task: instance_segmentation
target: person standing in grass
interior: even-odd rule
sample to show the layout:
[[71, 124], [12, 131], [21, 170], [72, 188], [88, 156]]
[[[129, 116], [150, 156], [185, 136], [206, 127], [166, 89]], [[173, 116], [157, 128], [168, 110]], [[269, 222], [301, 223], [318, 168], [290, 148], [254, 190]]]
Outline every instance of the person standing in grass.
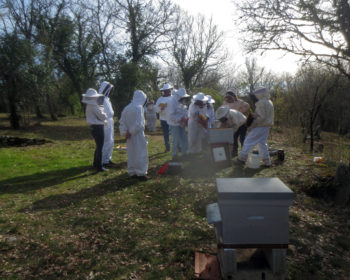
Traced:
[[263, 161], [263, 165], [267, 167], [271, 166], [271, 162], [269, 153], [268, 149], [267, 140], [269, 134], [270, 128], [274, 123], [274, 108], [273, 104], [270, 99], [270, 94], [268, 88], [261, 88], [254, 91], [253, 95], [256, 97], [257, 101], [255, 104], [255, 112], [252, 114], [253, 120], [249, 128], [250, 131], [244, 142], [242, 150], [237, 159], [237, 163], [244, 164], [248, 157], [249, 152], [253, 149], [255, 145], [258, 145], [259, 152], [261, 157]]
[[165, 152], [169, 152], [170, 151], [169, 130], [169, 126], [167, 122], [168, 112], [168, 103], [172, 100], [172, 95], [171, 97], [173, 87], [169, 84], [164, 84], [160, 91], [162, 96], [158, 98], [158, 99], [155, 106], [156, 107], [156, 111], [159, 115], [159, 117], [163, 134], [165, 146]]
[[187, 124], [188, 118], [188, 112], [186, 103], [190, 96], [186, 92], [185, 88], [180, 88], [174, 92], [173, 97], [169, 105], [169, 111], [168, 122], [170, 129], [172, 137], [172, 159], [176, 160], [178, 156], [179, 149], [180, 147], [182, 156], [186, 155], [188, 147], [188, 141], [186, 132], [185, 128]]
[[[250, 105], [246, 102], [240, 99], [239, 100], [237, 96], [237, 92], [235, 89], [231, 89], [226, 92], [223, 106], [240, 112], [246, 116], [249, 113], [250, 109]], [[232, 152], [232, 156], [237, 156], [238, 152], [238, 138], [239, 138], [242, 148], [246, 135], [247, 131], [247, 127], [245, 123], [236, 130], [233, 136], [234, 144], [233, 150]]]
[[191, 103], [189, 107], [188, 114], [189, 119], [188, 124], [188, 130], [189, 154], [197, 154], [201, 152], [203, 147], [203, 140], [207, 134], [208, 122], [207, 110], [206, 103], [208, 98], [201, 92], [194, 96]]
[[99, 94], [104, 95], [104, 103], [103, 101], [104, 110], [107, 116], [107, 124], [104, 128], [104, 143], [102, 153], [102, 162], [104, 167], [107, 167], [113, 165], [112, 158], [112, 154], [114, 146], [114, 111], [111, 103], [110, 98], [114, 91], [114, 86], [107, 81], [103, 81], [100, 86], [99, 90]]
[[125, 135], [127, 142], [127, 155], [128, 159], [127, 164], [127, 171], [130, 176], [144, 181], [148, 179], [147, 177], [148, 163], [149, 163], [147, 146], [148, 142], [147, 141], [144, 133], [145, 125], [144, 110], [144, 106], [147, 100], [146, 95], [143, 91], [139, 90], [134, 91], [132, 102], [123, 109], [119, 123], [120, 134]]
[[86, 104], [86, 121], [90, 124], [91, 128], [91, 132], [96, 144], [94, 156], [93, 166], [97, 169], [98, 172], [103, 172], [108, 170], [103, 167], [102, 160], [102, 153], [104, 141], [104, 126], [107, 125], [107, 116], [104, 110], [103, 103], [104, 95], [98, 94], [95, 89], [89, 88], [86, 93], [82, 95], [83, 97], [82, 102]]

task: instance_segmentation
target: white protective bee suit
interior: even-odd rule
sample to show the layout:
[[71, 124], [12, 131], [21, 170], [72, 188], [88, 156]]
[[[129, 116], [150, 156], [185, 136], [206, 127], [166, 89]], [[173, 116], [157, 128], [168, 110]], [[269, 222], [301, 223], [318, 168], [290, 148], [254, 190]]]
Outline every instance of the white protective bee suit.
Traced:
[[217, 128], [233, 128], [235, 133], [239, 128], [239, 127], [246, 123], [246, 117], [240, 112], [238, 110], [230, 109], [227, 107], [222, 106], [218, 108], [215, 114], [215, 118], [218, 120], [225, 117], [228, 120], [224, 123], [220, 122], [220, 120], [217, 124]]
[[[203, 93], [199, 93], [193, 97], [192, 102], [189, 107], [188, 114], [189, 119], [188, 122], [188, 140], [189, 148], [188, 153], [193, 154], [200, 153], [202, 150], [202, 140], [206, 137], [207, 131], [198, 121], [199, 115], [207, 116], [207, 109], [205, 103], [208, 99]], [[202, 101], [204, 104], [203, 108], [201, 108], [197, 105], [195, 103], [197, 100]]]
[[215, 112], [213, 104], [215, 103], [215, 101], [210, 95], [206, 95], [206, 96], [208, 99], [206, 106], [207, 106], [207, 114], [209, 119], [208, 124], [208, 128], [214, 128], [215, 126]]
[[274, 123], [274, 108], [273, 104], [270, 100], [270, 94], [268, 88], [260, 88], [253, 93], [259, 101], [255, 105], [256, 108], [253, 114], [254, 120], [249, 128], [251, 130], [248, 135], [245, 139], [243, 147], [241, 152], [237, 158], [241, 161], [246, 161], [249, 153], [257, 144], [258, 146], [259, 153], [266, 167], [271, 165], [270, 157], [268, 149], [267, 140], [269, 134], [270, 128]]
[[144, 134], [145, 124], [144, 111], [143, 106], [147, 98], [144, 92], [140, 90], [134, 91], [132, 102], [123, 109], [121, 114], [119, 130], [121, 135], [126, 135], [128, 131], [132, 135], [127, 141], [127, 154], [128, 158], [127, 167], [127, 171], [130, 176], [143, 176], [147, 174], [149, 159], [148, 161], [147, 141]]
[[187, 121], [188, 114], [187, 105], [181, 102], [181, 98], [185, 103], [185, 99], [190, 97], [186, 92], [185, 88], [180, 88], [174, 92], [171, 102], [169, 104], [169, 111], [168, 118], [167, 122], [170, 128], [172, 137], [172, 153], [173, 159], [176, 158], [180, 147], [182, 155], [184, 155], [187, 153], [188, 145], [188, 139], [185, 128]]
[[103, 81], [100, 86], [99, 90], [99, 94], [103, 94], [104, 96], [104, 103], [103, 101], [104, 110], [107, 116], [107, 124], [104, 128], [104, 143], [102, 153], [102, 162], [104, 165], [110, 163], [112, 156], [113, 149], [114, 145], [114, 112], [109, 96], [113, 93], [114, 87], [113, 85], [106, 81]]
[[147, 103], [144, 109], [145, 111], [146, 127], [148, 131], [153, 132], [156, 130], [156, 124], [157, 118], [156, 113], [156, 109], [153, 101], [151, 101]]

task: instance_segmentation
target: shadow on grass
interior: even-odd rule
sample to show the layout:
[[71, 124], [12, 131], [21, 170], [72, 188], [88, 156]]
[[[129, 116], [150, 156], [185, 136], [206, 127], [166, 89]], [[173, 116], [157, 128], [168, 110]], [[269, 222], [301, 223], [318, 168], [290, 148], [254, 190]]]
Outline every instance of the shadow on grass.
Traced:
[[[210, 154], [206, 153], [201, 153], [203, 154], [187, 155], [185, 159], [178, 161], [182, 162], [182, 171], [175, 174], [170, 173], [164, 173], [171, 176], [174, 175], [182, 177], [186, 179], [205, 178], [216, 178], [220, 177], [237, 178], [245, 178], [254, 177], [255, 174], [260, 172], [263, 168], [255, 169], [245, 168], [241, 166], [233, 164], [224, 166], [215, 164], [211, 158]], [[160, 154], [152, 155], [151, 160], [160, 157], [165, 153], [158, 153]]]
[[[157, 153], [150, 155], [149, 156], [149, 160], [151, 163], [151, 161], [159, 158], [163, 158], [167, 155], [166, 154], [165, 152], [159, 152], [161, 153]], [[165, 162], [164, 163], [165, 165]]]
[[0, 181], [0, 195], [8, 193], [8, 194], [23, 193], [34, 190], [41, 189], [45, 188], [68, 181], [89, 176], [92, 174], [83, 174], [79, 176], [78, 175], [85, 172], [87, 169], [92, 168], [89, 166], [80, 166], [62, 170], [57, 170], [46, 172], [38, 173], [30, 175], [18, 177], [6, 180]]
[[195, 178], [210, 177], [215, 176], [216, 172], [221, 168], [219, 168], [213, 164], [211, 159], [207, 153], [201, 153], [203, 154], [189, 155], [186, 157], [186, 161], [183, 163], [183, 167], [182, 176], [185, 178]]
[[89, 188], [83, 189], [77, 192], [73, 193], [52, 195], [41, 200], [36, 201], [29, 207], [20, 210], [23, 211], [33, 211], [48, 210], [65, 208], [67, 207], [76, 205], [82, 201], [90, 198], [103, 196], [109, 193], [112, 193], [137, 184], [143, 183], [137, 179], [130, 177], [126, 172], [120, 175]]
[[115, 139], [114, 142], [116, 144], [121, 144], [125, 143], [126, 145], [126, 138], [121, 138], [119, 139]]
[[126, 169], [127, 167], [127, 161], [123, 161], [125, 162], [120, 162], [114, 163], [111, 165], [107, 167], [107, 169], [111, 169], [112, 170], [117, 169], [115, 170]]
[[226, 173], [226, 177], [231, 178], [249, 178], [254, 177], [255, 174], [260, 172], [263, 169], [261, 168], [256, 169], [246, 168], [242, 166], [233, 165], [232, 171], [227, 174]]
[[77, 141], [86, 140], [92, 138], [89, 126], [72, 126], [56, 125], [52, 126], [48, 125], [39, 125], [37, 126], [33, 126], [26, 129], [24, 131], [28, 130], [28, 131], [36, 133], [41, 135], [45, 138], [54, 139], [52, 140], [59, 141], [63, 141], [61, 140], [68, 141]]

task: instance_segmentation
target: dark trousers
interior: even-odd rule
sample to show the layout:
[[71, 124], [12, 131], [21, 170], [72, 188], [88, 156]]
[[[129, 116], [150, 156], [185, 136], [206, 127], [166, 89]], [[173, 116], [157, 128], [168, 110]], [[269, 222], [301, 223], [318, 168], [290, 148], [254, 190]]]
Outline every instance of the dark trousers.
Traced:
[[170, 150], [169, 135], [169, 126], [165, 120], [160, 120], [163, 133], [164, 140], [165, 144], [166, 150]]
[[100, 170], [102, 167], [102, 152], [104, 141], [104, 125], [91, 125], [91, 132], [96, 144], [96, 146], [94, 156], [93, 166], [98, 170]]
[[245, 138], [247, 130], [247, 127], [244, 123], [243, 125], [239, 127], [239, 128], [234, 134], [234, 148], [233, 152], [237, 153], [238, 151], [238, 138], [239, 138], [241, 145], [242, 148]]

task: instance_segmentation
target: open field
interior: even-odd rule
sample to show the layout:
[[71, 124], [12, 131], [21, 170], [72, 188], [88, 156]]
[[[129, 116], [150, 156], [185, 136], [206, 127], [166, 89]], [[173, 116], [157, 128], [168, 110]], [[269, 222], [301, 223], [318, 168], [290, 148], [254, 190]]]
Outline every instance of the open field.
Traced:
[[[0, 148], [0, 279], [194, 279], [194, 255], [196, 251], [214, 253], [216, 248], [214, 228], [206, 223], [205, 205], [217, 201], [215, 181], [216, 177], [278, 177], [296, 193], [295, 201], [290, 210], [290, 244], [287, 257], [287, 279], [350, 279], [350, 207], [336, 207], [331, 199], [317, 197], [308, 191], [319, 183], [319, 179], [333, 177], [339, 160], [347, 162], [350, 157], [350, 141], [325, 132], [323, 136], [324, 149], [322, 153], [312, 154], [307, 153], [308, 147], [299, 144], [301, 136], [293, 130], [273, 129], [269, 143], [271, 147], [284, 149], [287, 158], [283, 164], [274, 164], [272, 168], [254, 170], [235, 166], [218, 170], [210, 164], [208, 152], [198, 157], [192, 157], [185, 164], [185, 170], [179, 175], [158, 175], [157, 171], [171, 158], [169, 153], [165, 154], [160, 130], [149, 135], [150, 181], [142, 182], [129, 178], [126, 173], [126, 151], [114, 151], [112, 160], [118, 164], [105, 173], [97, 173], [91, 168], [94, 143], [84, 118], [63, 118], [57, 122], [43, 121], [24, 130], [16, 131], [9, 130], [4, 115], [0, 115], [0, 136], [5, 135], [35, 138], [45, 138], [48, 142], [42, 145]], [[324, 156], [325, 163], [315, 164], [312, 157], [316, 156]], [[124, 140], [116, 134], [116, 143], [124, 145]]]

